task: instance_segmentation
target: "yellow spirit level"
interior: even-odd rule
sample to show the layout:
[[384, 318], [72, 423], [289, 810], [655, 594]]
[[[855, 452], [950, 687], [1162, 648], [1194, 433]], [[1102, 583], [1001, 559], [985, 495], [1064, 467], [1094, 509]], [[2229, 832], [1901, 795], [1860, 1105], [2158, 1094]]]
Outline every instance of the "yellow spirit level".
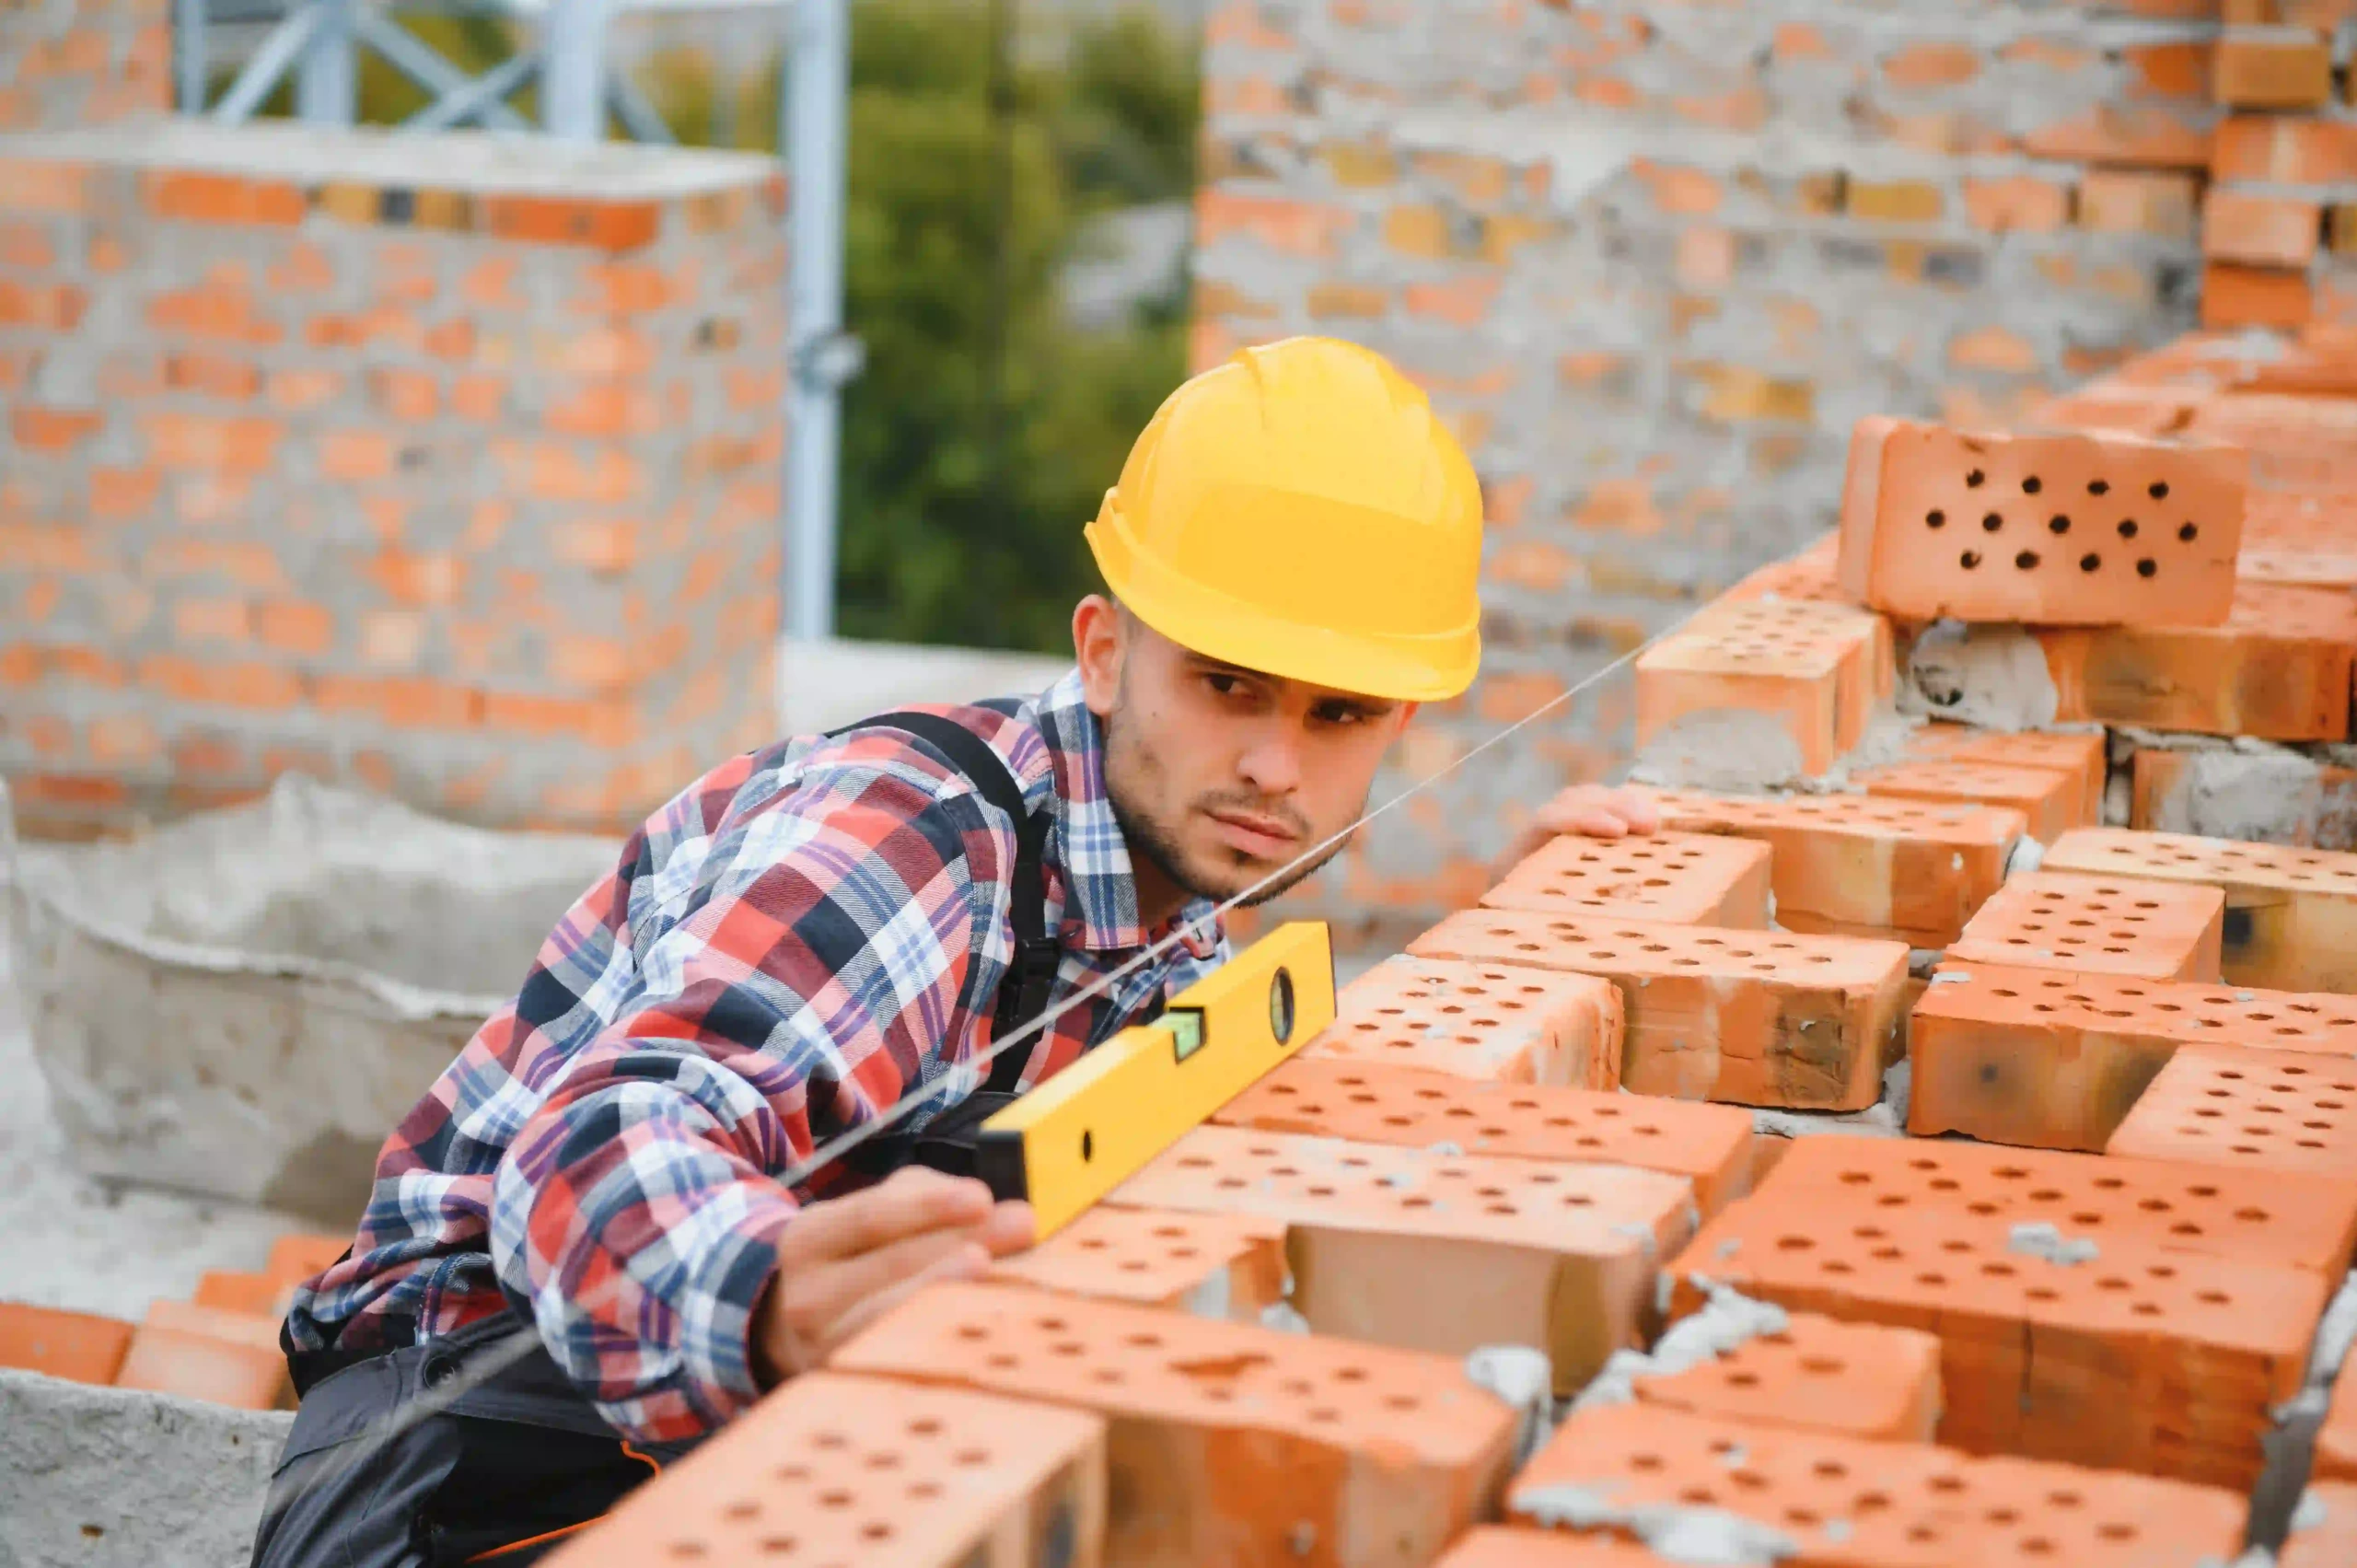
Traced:
[[1084, 1211], [1331, 1023], [1335, 1005], [1330, 935], [1325, 922], [1288, 922], [1171, 1000], [1158, 1019], [1124, 1030], [985, 1121], [979, 1129], [975, 1170], [1000, 1199], [1027, 1199], [1035, 1210], [1038, 1237], [1044, 1238]]

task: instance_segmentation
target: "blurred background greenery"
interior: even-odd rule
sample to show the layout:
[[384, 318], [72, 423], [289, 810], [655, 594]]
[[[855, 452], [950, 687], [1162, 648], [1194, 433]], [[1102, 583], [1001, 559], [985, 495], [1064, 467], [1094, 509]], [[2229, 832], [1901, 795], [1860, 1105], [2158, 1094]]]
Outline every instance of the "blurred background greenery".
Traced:
[[[1080, 536], [1137, 432], [1185, 372], [1185, 287], [1178, 265], [1123, 292], [1117, 309], [1074, 310], [1068, 294], [1073, 271], [1123, 247], [1124, 215], [1181, 215], [1192, 190], [1199, 108], [1197, 36], [1153, 8], [1063, 8], [1019, 17], [1006, 0], [853, 0], [845, 273], [847, 325], [867, 346], [865, 373], [845, 390], [837, 631], [851, 638], [1065, 652], [1071, 603], [1095, 581]], [[681, 143], [778, 151], [782, 61], [716, 61], [710, 48], [653, 49], [632, 75]], [[473, 73], [513, 52], [508, 23], [479, 15], [403, 18], [438, 51]], [[361, 56], [361, 118], [390, 124], [424, 108], [426, 96], [373, 55]], [[528, 118], [538, 113], [528, 90], [514, 101]], [[284, 94], [264, 112], [288, 112]]]

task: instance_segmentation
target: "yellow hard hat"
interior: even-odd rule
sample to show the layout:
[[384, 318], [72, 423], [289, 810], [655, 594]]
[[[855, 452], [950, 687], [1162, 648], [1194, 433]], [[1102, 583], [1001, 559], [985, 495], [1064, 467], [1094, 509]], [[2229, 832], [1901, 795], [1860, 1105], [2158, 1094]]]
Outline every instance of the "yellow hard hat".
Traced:
[[1470, 684], [1480, 659], [1480, 491], [1469, 461], [1420, 390], [1377, 353], [1334, 339], [1298, 337], [1249, 348], [1179, 386], [1142, 432], [1086, 537], [1110, 591], [1153, 630], [1196, 653], [1261, 672], [1370, 696], [1418, 701], [1453, 697]]

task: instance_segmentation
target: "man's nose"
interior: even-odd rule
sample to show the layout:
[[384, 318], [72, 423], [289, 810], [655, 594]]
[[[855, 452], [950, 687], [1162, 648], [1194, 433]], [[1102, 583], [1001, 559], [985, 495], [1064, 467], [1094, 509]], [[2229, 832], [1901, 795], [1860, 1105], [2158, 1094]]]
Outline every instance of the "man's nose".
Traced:
[[1299, 744], [1288, 726], [1284, 730], [1272, 727], [1260, 736], [1240, 754], [1237, 764], [1238, 775], [1265, 796], [1288, 796], [1298, 789], [1303, 779]]

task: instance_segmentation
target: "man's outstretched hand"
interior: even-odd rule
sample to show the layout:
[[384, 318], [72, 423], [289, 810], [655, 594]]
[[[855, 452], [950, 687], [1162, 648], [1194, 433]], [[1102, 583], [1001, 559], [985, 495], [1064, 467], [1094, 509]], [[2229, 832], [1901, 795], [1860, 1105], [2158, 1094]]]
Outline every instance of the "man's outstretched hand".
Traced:
[[1568, 786], [1538, 808], [1496, 871], [1501, 876], [1558, 835], [1575, 834], [1605, 839], [1652, 834], [1659, 829], [1660, 815], [1650, 793], [1642, 787], [1587, 784]]
[[876, 1186], [811, 1204], [786, 1225], [778, 1243], [778, 1270], [756, 1307], [751, 1333], [756, 1378], [766, 1388], [812, 1367], [842, 1342], [926, 1283], [978, 1277], [997, 1259], [1025, 1249], [1034, 1239], [1034, 1216], [1027, 1202], [994, 1202], [985, 1183], [908, 1166]]

